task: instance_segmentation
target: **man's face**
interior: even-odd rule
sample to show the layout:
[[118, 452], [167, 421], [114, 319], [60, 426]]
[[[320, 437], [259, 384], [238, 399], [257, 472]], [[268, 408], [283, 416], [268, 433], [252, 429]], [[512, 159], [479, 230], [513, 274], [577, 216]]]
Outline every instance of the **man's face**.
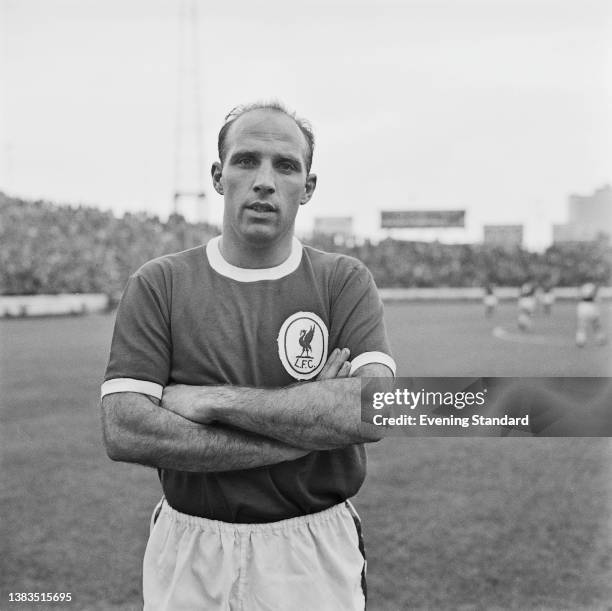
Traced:
[[224, 195], [224, 235], [230, 234], [241, 243], [271, 245], [293, 234], [295, 219], [299, 206], [309, 200], [316, 184], [316, 176], [307, 174], [306, 167], [307, 142], [300, 129], [292, 118], [279, 111], [259, 109], [248, 112], [237, 120], [230, 128], [226, 140], [226, 151], [223, 167], [219, 163], [213, 164], [212, 173], [215, 189]]

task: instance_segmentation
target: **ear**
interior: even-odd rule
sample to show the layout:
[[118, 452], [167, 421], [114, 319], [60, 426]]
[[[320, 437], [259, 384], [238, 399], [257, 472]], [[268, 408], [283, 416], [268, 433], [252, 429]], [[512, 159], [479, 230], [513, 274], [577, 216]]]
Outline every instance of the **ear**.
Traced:
[[304, 194], [300, 202], [301, 206], [302, 205], [306, 204], [311, 198], [315, 190], [317, 183], [317, 178], [316, 174], [310, 173], [306, 178], [304, 190]]
[[222, 164], [217, 161], [212, 164], [211, 171], [211, 175], [214, 188], [220, 195], [223, 195], [222, 174]]

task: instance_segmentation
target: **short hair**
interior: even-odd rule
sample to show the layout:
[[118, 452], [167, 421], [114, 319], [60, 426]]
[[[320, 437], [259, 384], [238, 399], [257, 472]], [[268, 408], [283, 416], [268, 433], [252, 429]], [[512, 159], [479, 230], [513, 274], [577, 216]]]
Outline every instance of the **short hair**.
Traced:
[[268, 102], [257, 102], [234, 107], [225, 117], [224, 123], [219, 132], [218, 139], [218, 152], [220, 161], [223, 165], [226, 152], [226, 145], [227, 133], [234, 122], [243, 115], [254, 110], [271, 110], [283, 113], [293, 119], [305, 138], [307, 143], [306, 164], [307, 173], [310, 172], [313, 157], [315, 142], [313, 130], [309, 121], [298, 116], [279, 101], [272, 101]]

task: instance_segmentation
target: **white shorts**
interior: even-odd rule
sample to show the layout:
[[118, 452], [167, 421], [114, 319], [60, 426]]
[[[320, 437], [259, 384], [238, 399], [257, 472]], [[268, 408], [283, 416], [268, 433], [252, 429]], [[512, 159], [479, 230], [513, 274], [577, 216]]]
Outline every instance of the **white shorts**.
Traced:
[[493, 307], [497, 306], [498, 300], [496, 296], [494, 295], [486, 295], [484, 298], [484, 305], [488, 307]]
[[145, 553], [143, 571], [144, 611], [194, 611], [199, 610], [264, 611], [351, 611], [365, 609], [365, 575], [366, 563], [358, 516], [348, 501], [318, 513], [271, 523], [257, 524], [232, 524], [178, 513], [163, 500], [152, 515], [150, 536]]
[[577, 312], [578, 324], [585, 324], [592, 323], [598, 320], [600, 316], [600, 312], [599, 308], [597, 304], [593, 302], [582, 301], [577, 304]]
[[535, 297], [521, 297], [518, 302], [519, 311], [527, 314], [532, 316], [535, 311], [536, 307]]
[[599, 308], [595, 302], [591, 301], [582, 301], [578, 303], [577, 313], [579, 321], [591, 322], [599, 317]]

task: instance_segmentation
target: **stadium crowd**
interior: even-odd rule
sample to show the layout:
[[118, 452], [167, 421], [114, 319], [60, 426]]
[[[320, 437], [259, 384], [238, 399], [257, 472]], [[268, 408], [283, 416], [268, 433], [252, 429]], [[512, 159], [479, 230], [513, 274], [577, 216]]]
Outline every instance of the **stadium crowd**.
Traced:
[[486, 285], [509, 286], [519, 286], [528, 280], [544, 287], [565, 286], [578, 286], [585, 282], [608, 285], [612, 278], [612, 248], [608, 242], [571, 243], [552, 246], [542, 253], [529, 251], [521, 248], [509, 249], [483, 244], [445, 244], [438, 242], [419, 242], [388, 239], [375, 243], [367, 240], [359, 244], [352, 243], [338, 244], [328, 237], [316, 236], [310, 243], [319, 248], [346, 253], [363, 261], [372, 272], [379, 287], [482, 287]]
[[106, 293], [114, 302], [120, 295], [130, 274], [146, 261], [157, 256], [186, 249], [202, 243], [218, 233], [217, 228], [204, 224], [191, 224], [179, 215], [173, 215], [164, 223], [157, 217], [142, 213], [135, 214], [127, 213], [119, 219], [109, 212], [90, 207], [59, 206], [45, 201], [27, 201], [9, 197], [0, 192], [0, 294], [17, 295], [72, 293]]
[[[72, 293], [106, 293], [114, 301], [118, 298], [130, 274], [146, 261], [162, 254], [179, 251], [201, 244], [220, 232], [213, 225], [188, 223], [181, 215], [171, 215], [166, 222], [145, 213], [127, 213], [118, 219], [110, 212], [84, 206], [70, 207], [43, 201], [28, 201], [0, 194], [0, 294], [17, 295]], [[518, 286], [529, 280], [545, 286], [577, 286], [587, 281], [607, 286], [612, 280], [612, 247], [607, 241], [554, 245], [540, 254], [519, 248], [512, 250], [481, 244], [455, 245], [387, 239], [377, 243], [371, 241], [338, 243], [328, 236], [315, 236], [306, 241], [315, 247], [345, 253], [360, 259], [369, 267], [379, 287], [466, 287], [490, 284], [501, 286]]]

